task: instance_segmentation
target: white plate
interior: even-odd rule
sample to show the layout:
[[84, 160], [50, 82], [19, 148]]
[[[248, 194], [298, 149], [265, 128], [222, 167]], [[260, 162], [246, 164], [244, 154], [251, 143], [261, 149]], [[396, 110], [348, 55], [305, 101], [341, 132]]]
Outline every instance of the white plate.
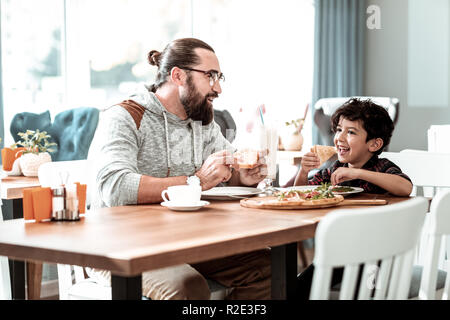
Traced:
[[168, 201], [166, 202], [161, 202], [161, 205], [175, 211], [193, 211], [197, 210], [206, 205], [207, 205], [211, 204], [207, 201], [199, 201], [193, 204], [188, 204], [190, 205], [177, 203], [175, 202]]
[[209, 200], [233, 200], [240, 199], [253, 196], [259, 194], [263, 192], [261, 189], [249, 187], [216, 187], [209, 190], [203, 191], [201, 198]]
[[[342, 195], [344, 196], [357, 193], [360, 193], [364, 191], [364, 189], [359, 187], [350, 187], [354, 190], [350, 191], [344, 192], [337, 192], [333, 191], [333, 194]], [[338, 187], [337, 185], [336, 187]], [[346, 185], [345, 187], [347, 187]]]
[[[306, 185], [302, 186], [296, 186], [285, 188], [276, 188], [281, 191], [296, 190], [313, 190], [320, 186], [318, 185]], [[364, 191], [364, 189], [359, 187], [350, 187], [354, 190], [350, 191], [344, 192], [332, 192], [337, 195], [342, 195], [344, 196], [357, 193], [360, 193]]]
[[305, 185], [301, 186], [295, 186], [284, 188], [275, 188], [280, 191], [298, 190], [304, 191], [305, 190], [313, 190], [318, 187], [320, 186], [318, 185]]

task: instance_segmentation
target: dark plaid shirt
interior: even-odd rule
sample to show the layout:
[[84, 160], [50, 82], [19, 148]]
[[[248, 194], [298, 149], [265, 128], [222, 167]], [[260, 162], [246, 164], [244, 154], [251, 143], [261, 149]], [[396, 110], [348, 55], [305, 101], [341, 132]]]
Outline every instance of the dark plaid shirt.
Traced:
[[[398, 175], [406, 179], [411, 182], [411, 179], [407, 175], [403, 173], [399, 167], [389, 160], [384, 158], [379, 158], [375, 155], [361, 168], [363, 169], [372, 171]], [[342, 163], [337, 160], [331, 165], [331, 167], [323, 169], [316, 173], [308, 182], [309, 185], [319, 185], [322, 183], [330, 183], [332, 173], [340, 167], [348, 167], [348, 163]], [[359, 187], [363, 188], [365, 192], [382, 194], [387, 192], [387, 191], [374, 184], [368, 182], [364, 180], [358, 179], [354, 179], [356, 180], [351, 180], [340, 183], [339, 185], [346, 186]]]

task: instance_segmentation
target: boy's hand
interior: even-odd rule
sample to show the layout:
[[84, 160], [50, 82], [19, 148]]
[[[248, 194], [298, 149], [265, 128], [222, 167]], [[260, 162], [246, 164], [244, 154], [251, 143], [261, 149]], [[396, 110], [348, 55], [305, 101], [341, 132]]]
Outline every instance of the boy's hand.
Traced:
[[320, 160], [316, 153], [310, 152], [306, 152], [302, 157], [301, 162], [301, 166], [294, 181], [294, 186], [301, 185], [307, 185], [308, 183], [308, 174], [311, 170], [319, 167], [320, 165]]
[[332, 173], [331, 177], [331, 181], [332, 185], [336, 185], [342, 182], [359, 178], [359, 175], [360, 169], [341, 167], [340, 167]]
[[301, 165], [301, 169], [302, 173], [307, 175], [311, 170], [319, 167], [320, 165], [320, 160], [316, 153], [310, 152], [308, 152], [302, 156]]

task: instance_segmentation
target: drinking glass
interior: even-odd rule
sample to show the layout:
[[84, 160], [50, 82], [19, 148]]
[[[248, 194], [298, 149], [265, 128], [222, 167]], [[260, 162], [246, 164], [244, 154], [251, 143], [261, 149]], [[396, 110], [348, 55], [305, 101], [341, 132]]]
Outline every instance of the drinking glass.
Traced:
[[273, 187], [273, 183], [276, 178], [277, 166], [278, 135], [277, 125], [273, 124], [265, 124], [263, 125], [259, 125], [255, 130], [257, 134], [259, 146], [259, 150], [263, 150], [267, 153], [265, 157], [265, 162], [267, 166], [267, 175], [264, 181], [265, 186], [263, 190], [266, 195], [270, 195], [277, 190]]

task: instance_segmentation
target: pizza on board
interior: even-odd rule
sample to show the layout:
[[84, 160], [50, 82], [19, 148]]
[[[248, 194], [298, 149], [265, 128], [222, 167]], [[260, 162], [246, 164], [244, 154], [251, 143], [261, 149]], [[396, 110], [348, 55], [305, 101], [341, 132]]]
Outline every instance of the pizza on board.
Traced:
[[276, 195], [277, 197], [268, 201], [268, 204], [278, 206], [305, 206], [310, 207], [327, 205], [336, 204], [344, 200], [344, 197], [340, 195], [334, 195], [331, 191], [327, 190], [298, 190], [292, 189], [288, 191], [279, 191]]
[[320, 162], [320, 166], [321, 165], [329, 159], [335, 154], [337, 153], [335, 147], [331, 146], [314, 145], [311, 149], [311, 152], [316, 153], [319, 158]]

